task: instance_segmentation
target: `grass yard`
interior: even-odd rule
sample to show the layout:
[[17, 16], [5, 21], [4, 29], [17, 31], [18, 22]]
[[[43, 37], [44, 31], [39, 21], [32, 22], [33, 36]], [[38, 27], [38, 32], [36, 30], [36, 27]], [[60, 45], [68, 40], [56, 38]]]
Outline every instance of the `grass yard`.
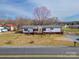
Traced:
[[30, 35], [24, 34], [17, 34], [13, 32], [6, 32], [4, 33], [0, 33], [0, 46], [31, 46], [36, 45], [34, 46], [38, 45], [37, 46], [43, 45], [41, 46], [73, 46], [73, 42], [67, 41], [69, 38], [65, 38], [63, 35], [57, 34], [53, 34], [39, 35], [34, 35], [28, 34]]
[[64, 32], [68, 33], [66, 32], [71, 32], [77, 34], [79, 34], [79, 29], [75, 28], [66, 28], [62, 29], [64, 30]]

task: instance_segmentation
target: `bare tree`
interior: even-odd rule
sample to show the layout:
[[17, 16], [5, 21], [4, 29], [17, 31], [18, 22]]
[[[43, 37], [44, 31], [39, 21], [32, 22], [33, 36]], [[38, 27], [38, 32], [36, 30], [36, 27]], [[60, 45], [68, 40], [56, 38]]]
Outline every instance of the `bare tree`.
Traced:
[[48, 19], [50, 15], [50, 11], [45, 7], [38, 7], [34, 9], [34, 13], [35, 19], [39, 21], [38, 22], [36, 21], [36, 24], [37, 22], [40, 26], [41, 25], [43, 24], [43, 20], [47, 20]]

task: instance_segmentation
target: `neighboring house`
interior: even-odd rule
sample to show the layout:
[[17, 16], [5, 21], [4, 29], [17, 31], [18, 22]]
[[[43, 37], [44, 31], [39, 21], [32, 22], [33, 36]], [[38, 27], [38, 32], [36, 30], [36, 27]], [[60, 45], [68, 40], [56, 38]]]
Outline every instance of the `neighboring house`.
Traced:
[[10, 31], [14, 31], [16, 26], [15, 24], [5, 24], [5, 25], [9, 30]]
[[12, 31], [14, 31], [16, 26], [15, 24], [0, 24], [0, 32]]
[[69, 25], [69, 28], [79, 28], [79, 25]]
[[62, 28], [61, 26], [57, 26], [49, 25], [45, 25], [41, 26], [23, 26], [22, 28], [22, 32], [25, 33], [34, 33], [38, 34], [43, 33], [41, 34], [45, 33], [49, 34], [52, 33], [50, 34], [54, 33], [61, 34], [63, 33]]
[[64, 28], [69, 28], [69, 25], [64, 25]]
[[0, 27], [0, 32], [7, 32], [8, 30], [8, 29], [4, 27]]
[[0, 28], [1, 27], [4, 25], [0, 24]]

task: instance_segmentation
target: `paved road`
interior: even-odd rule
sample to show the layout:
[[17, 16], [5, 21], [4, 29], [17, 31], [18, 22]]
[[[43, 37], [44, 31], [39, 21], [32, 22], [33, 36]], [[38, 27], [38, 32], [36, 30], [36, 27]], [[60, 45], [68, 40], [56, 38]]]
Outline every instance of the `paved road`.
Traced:
[[53, 54], [57, 55], [60, 54], [58, 55], [62, 54], [60, 55], [65, 54], [79, 54], [79, 47], [46, 47], [42, 48], [44, 47], [40, 48], [42, 47], [34, 48], [7, 48], [3, 47], [5, 48], [0, 48], [0, 55], [4, 55], [9, 54], [9, 55], [13, 54], [20, 55], [37, 55], [42, 54], [47, 55], [45, 54], [49, 55], [47, 54], [53, 55]]
[[54, 57], [50, 57], [52, 58], [48, 57], [49, 58], [45, 57], [39, 57], [41, 58], [32, 57], [23, 57], [11, 58], [13, 57], [9, 58], [5, 58], [4, 57], [0, 58], [1, 59], [79, 59], [79, 58], [76, 58], [74, 57], [75, 58], [69, 57], [70, 58], [66, 57], [62, 58]]

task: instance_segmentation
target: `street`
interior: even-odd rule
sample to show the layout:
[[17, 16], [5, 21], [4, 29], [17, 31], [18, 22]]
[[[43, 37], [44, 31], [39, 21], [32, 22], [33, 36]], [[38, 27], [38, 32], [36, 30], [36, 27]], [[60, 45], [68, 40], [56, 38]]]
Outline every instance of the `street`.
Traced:
[[9, 58], [8, 58], [2, 57], [4, 58], [0, 58], [1, 59], [79, 59], [79, 58], [74, 58], [76, 57], [72, 58], [72, 57], [67, 58], [69, 57], [64, 58], [52, 57], [50, 58], [49, 56], [48, 58], [46, 57], [35, 58], [33, 57], [26, 57], [28, 58], [23, 57], [11, 58], [13, 57]]
[[73, 54], [78, 55], [79, 53], [79, 47], [38, 47], [32, 48], [34, 47], [26, 48], [27, 47], [18, 48], [14, 47], [16, 48], [8, 48], [2, 47], [4, 48], [0, 48], [0, 55], [7, 55], [5, 54], [10, 55], [62, 55], [71, 54], [75, 55]]

